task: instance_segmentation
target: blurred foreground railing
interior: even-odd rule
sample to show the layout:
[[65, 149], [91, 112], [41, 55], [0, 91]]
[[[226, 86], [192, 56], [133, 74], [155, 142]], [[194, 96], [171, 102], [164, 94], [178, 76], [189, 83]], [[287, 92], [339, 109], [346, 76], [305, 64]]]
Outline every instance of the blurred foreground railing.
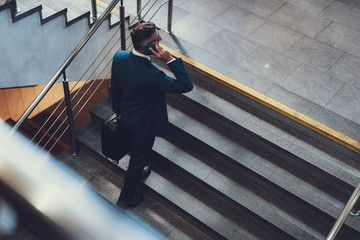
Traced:
[[[48, 232], [46, 239], [59, 239], [84, 240], [118, 240], [122, 239], [127, 240], [148, 240], [163, 239], [130, 217], [114, 205], [99, 195], [84, 183], [84, 181], [64, 166], [49, 155], [45, 153], [40, 154], [25, 148], [29, 141], [17, 133], [9, 134], [10, 128], [4, 123], [0, 123], [0, 186], [10, 189], [14, 196], [22, 201], [21, 207], [26, 204], [31, 211], [29, 215], [33, 225], [37, 221], [44, 220], [48, 223], [46, 228], [41, 231]], [[50, 228], [52, 228], [58, 232], [62, 232], [62, 237], [56, 236], [49, 236]], [[6, 194], [5, 198], [10, 198], [10, 194]], [[4, 193], [3, 188], [0, 188], [0, 193]], [[5, 199], [12, 204], [12, 199]]]

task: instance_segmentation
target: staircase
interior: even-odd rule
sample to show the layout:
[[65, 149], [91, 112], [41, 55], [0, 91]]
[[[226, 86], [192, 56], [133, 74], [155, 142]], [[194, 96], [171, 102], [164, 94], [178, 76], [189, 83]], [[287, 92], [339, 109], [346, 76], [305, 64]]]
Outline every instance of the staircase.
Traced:
[[[36, 6], [29, 1], [17, 1], [18, 5], [21, 9], [20, 13], [14, 14], [12, 10], [12, 2], [0, 6], [0, 32], [5, 34], [0, 35], [0, 45], [1, 59], [5, 61], [1, 68], [0, 83], [0, 88], [8, 88], [47, 84], [53, 75], [65, 61], [89, 30], [92, 25], [90, 18], [90, 12], [81, 11], [76, 17], [74, 12], [65, 8], [55, 12], [48, 7], [42, 5]], [[95, 76], [99, 76], [106, 65], [94, 70], [93, 74], [82, 75], [93, 61], [97, 59], [94, 66], [110, 61], [112, 58], [106, 58], [106, 53], [111, 50], [103, 48], [105, 43], [110, 43], [109, 45], [113, 46], [118, 38], [114, 39], [113, 36], [117, 32], [119, 24], [119, 18], [117, 17], [108, 18], [99, 28], [92, 39], [82, 50], [80, 54], [75, 58], [73, 63], [67, 69], [66, 73], [68, 81], [89, 80], [94, 80]], [[113, 55], [116, 51], [116, 49], [109, 55]], [[121, 48], [119, 43], [117, 49]]]
[[[279, 121], [271, 111], [235, 93], [230, 89], [217, 84], [212, 80], [189, 69], [195, 87], [192, 92], [182, 95], [168, 95], [168, 108], [171, 125], [170, 134], [164, 138], [156, 138], [150, 165], [153, 171], [148, 180], [142, 186], [147, 195], [152, 197], [188, 221], [213, 239], [324, 239], [342, 210], [358, 181], [360, 167], [358, 161], [336, 149], [314, 133], [310, 136], [296, 128], [294, 123]], [[76, 133], [81, 146], [81, 152], [90, 153], [96, 159], [117, 173], [124, 175], [129, 157], [125, 157], [116, 167], [100, 153], [100, 127], [105, 118], [112, 114], [110, 98], [90, 110], [92, 121]], [[349, 217], [338, 235], [337, 239], [360, 239], [360, 222]]]
[[[149, 178], [140, 186], [147, 196], [139, 209], [150, 207], [152, 204], [166, 208], [158, 213], [157, 217], [149, 219], [140, 214], [140, 218], [152, 226], [170, 239], [177, 239], [186, 230], [171, 232], [167, 229], [179, 229], [179, 222], [170, 219], [183, 220], [196, 228], [189, 239], [296, 239], [324, 239], [341, 212], [354, 188], [359, 182], [360, 159], [358, 155], [261, 105], [214, 81], [206, 75], [201, 74], [189, 68], [188, 71], [195, 86], [192, 92], [182, 95], [168, 95], [168, 108], [171, 127], [170, 134], [164, 138], [157, 138], [153, 149], [152, 158], [149, 163], [153, 171]], [[58, 155], [58, 159], [69, 164], [89, 181], [94, 178], [89, 173], [99, 176], [104, 184], [93, 184], [94, 188], [111, 202], [115, 202], [119, 193], [122, 179], [126, 170], [129, 156], [124, 157], [117, 166], [101, 155], [100, 142], [100, 128], [104, 119], [112, 113], [110, 99], [106, 99], [91, 110], [91, 122], [77, 131], [77, 139], [81, 147], [79, 156], [72, 156], [69, 149]], [[349, 216], [336, 239], [353, 240], [360, 239], [360, 222]], [[79, 168], [80, 161], [89, 168], [87, 172]], [[170, 222], [166, 229], [158, 225], [163, 221]], [[170, 74], [160, 62], [158, 66]], [[136, 208], [128, 212], [136, 213]], [[0, 14], [6, 8], [0, 9]]]

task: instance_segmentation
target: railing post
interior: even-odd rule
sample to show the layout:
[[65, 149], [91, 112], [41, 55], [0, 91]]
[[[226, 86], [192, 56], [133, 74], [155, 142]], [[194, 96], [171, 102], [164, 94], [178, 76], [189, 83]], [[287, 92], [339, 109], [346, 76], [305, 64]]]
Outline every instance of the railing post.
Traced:
[[120, 28], [121, 48], [122, 50], [126, 50], [126, 46], [125, 29], [125, 9], [123, 5], [123, 0], [121, 0], [120, 9]]
[[65, 71], [63, 73], [63, 85], [65, 98], [66, 106], [68, 117], [68, 121], [70, 128], [70, 134], [72, 145], [72, 153], [75, 157], [77, 154], [76, 149], [77, 151], [76, 144], [76, 138], [75, 134], [74, 121], [71, 103], [70, 97], [70, 93], [69, 86]]
[[172, 33], [172, 25], [173, 9], [173, 0], [169, 0], [168, 5], [168, 18], [167, 31], [168, 33]]
[[137, 0], [137, 18], [140, 19], [141, 19], [141, 10], [142, 12], [141, 7], [141, 0]]
[[91, 0], [92, 11], [92, 15], [91, 17], [95, 22], [97, 19], [97, 7], [96, 0]]
[[333, 240], [345, 221], [358, 199], [360, 194], [360, 184], [359, 184], [354, 191], [348, 201], [339, 217], [336, 222], [335, 222], [333, 227], [327, 237], [326, 240]]

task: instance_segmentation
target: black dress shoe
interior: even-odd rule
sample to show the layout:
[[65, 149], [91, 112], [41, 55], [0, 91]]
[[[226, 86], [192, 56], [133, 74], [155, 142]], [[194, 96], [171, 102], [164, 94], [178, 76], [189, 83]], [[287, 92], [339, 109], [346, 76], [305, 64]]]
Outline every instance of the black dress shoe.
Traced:
[[151, 168], [147, 166], [145, 166], [142, 172], [139, 180], [141, 181], [145, 181], [149, 176], [151, 173]]
[[122, 207], [135, 207], [140, 204], [140, 203], [143, 199], [143, 195], [140, 193], [136, 193], [133, 198], [129, 201], [125, 201], [118, 199], [118, 200], [116, 204], [117, 206]]

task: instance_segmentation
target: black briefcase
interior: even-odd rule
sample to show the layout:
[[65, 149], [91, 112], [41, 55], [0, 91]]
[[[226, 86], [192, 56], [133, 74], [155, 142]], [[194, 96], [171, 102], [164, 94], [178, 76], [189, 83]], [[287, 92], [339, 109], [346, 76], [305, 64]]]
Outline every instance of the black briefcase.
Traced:
[[128, 130], [122, 125], [121, 121], [117, 119], [115, 113], [105, 120], [102, 126], [101, 133], [101, 146], [103, 155], [112, 160], [116, 164], [118, 164], [119, 160], [125, 156], [129, 152], [131, 148], [131, 136]]

